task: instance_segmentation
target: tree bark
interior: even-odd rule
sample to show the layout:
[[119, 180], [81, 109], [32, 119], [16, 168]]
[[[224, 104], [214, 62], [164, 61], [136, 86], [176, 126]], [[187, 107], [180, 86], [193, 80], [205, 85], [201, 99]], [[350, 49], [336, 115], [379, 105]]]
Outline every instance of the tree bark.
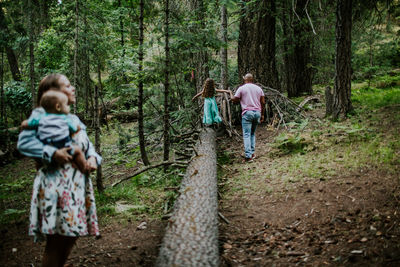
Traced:
[[50, 1], [48, 0], [40, 0], [39, 6], [40, 10], [41, 24], [41, 28], [47, 29], [50, 23], [50, 18], [48, 14], [50, 3]]
[[215, 138], [216, 134], [214, 130], [210, 128], [204, 128], [199, 137], [196, 148], [199, 155], [195, 156], [187, 168], [185, 176], [182, 181], [180, 189], [180, 195], [175, 202], [173, 213], [169, 220], [156, 264], [156, 266], [219, 266], [218, 243], [218, 204], [216, 146]]
[[[0, 107], [1, 121], [4, 125], [5, 117], [5, 106], [4, 83], [4, 49], [1, 45], [0, 47], [1, 51], [1, 56], [0, 75], [0, 82], [1, 82], [0, 86], [1, 91], [0, 92]], [[9, 127], [4, 127], [7, 128]]]
[[143, 117], [144, 119], [143, 108], [143, 52], [143, 41], [144, 43], [143, 22], [144, 4], [143, 0], [140, 0], [140, 6], [139, 29], [139, 73], [138, 96], [138, 127], [139, 143], [140, 147], [141, 155], [144, 165], [150, 165], [147, 155], [145, 147], [144, 126]]
[[77, 113], [78, 97], [79, 93], [78, 78], [78, 58], [79, 42], [78, 37], [79, 39], [79, 0], [75, 0], [75, 27], [74, 46], [74, 79], [75, 93], [76, 101], [74, 105], [74, 113]]
[[312, 95], [311, 46], [312, 41], [311, 36], [311, 27], [307, 17], [306, 10], [309, 0], [300, 0], [291, 3], [295, 5], [293, 7], [289, 1], [281, 1], [282, 11], [281, 19], [283, 27], [284, 37], [283, 43], [284, 55], [284, 79], [287, 92], [289, 97], [296, 97], [305, 94]]
[[222, 3], [220, 8], [221, 10], [221, 40], [223, 44], [222, 48], [221, 49], [221, 79], [222, 89], [227, 90], [228, 88], [228, 72], [227, 51], [228, 44], [227, 35], [227, 11], [226, 4]]
[[249, 0], [244, 0], [241, 9], [241, 17], [239, 27], [238, 56], [238, 67], [239, 79], [242, 80], [242, 77], [247, 73], [252, 73], [258, 83], [277, 89], [279, 89], [278, 74], [276, 67], [275, 50], [275, 27], [276, 21], [274, 15], [276, 11], [275, 4], [275, 0], [259, 0], [255, 1]]
[[[164, 28], [165, 36], [165, 70], [164, 93], [164, 129], [163, 133], [164, 137], [164, 151], [163, 160], [168, 162], [169, 158], [170, 143], [169, 128], [169, 77], [170, 59], [169, 36], [169, 0], [165, 0], [165, 21], [164, 25], [165, 29]], [[167, 167], [163, 170], [166, 171]]]
[[0, 81], [0, 97], [1, 111], [0, 109], [1, 115], [1, 125], [5, 130], [5, 134], [4, 138], [5, 148], [6, 151], [11, 151], [10, 147], [11, 147], [9, 140], [8, 120], [7, 116], [7, 112], [5, 103], [4, 86], [4, 49], [1, 45], [0, 47], [1, 51]]
[[335, 70], [335, 81], [333, 93], [332, 116], [334, 120], [338, 119], [341, 115], [345, 117], [350, 112], [353, 110], [351, 99], [351, 40], [352, 18], [352, 0], [337, 0], [336, 17], [337, 17], [336, 28], [336, 47]]
[[4, 41], [5, 39], [4, 45], [6, 52], [7, 57], [13, 79], [16, 81], [22, 81], [22, 77], [18, 66], [18, 61], [13, 49], [12, 48], [10, 44], [11, 35], [9, 31], [7, 23], [4, 12], [3, 11], [3, 5], [0, 1], [0, 27], [1, 37]]
[[90, 65], [89, 46], [87, 37], [88, 33], [88, 27], [86, 11], [83, 14], [84, 33], [83, 40], [84, 48], [82, 52], [83, 53], [84, 65], [83, 63], [84, 70], [84, 74], [85, 96], [85, 111], [84, 109], [85, 118], [89, 118], [89, 113], [92, 107], [93, 110], [93, 105], [90, 109], [89, 103], [90, 89]]
[[[101, 72], [101, 68], [100, 63], [99, 61], [97, 65], [98, 75], [98, 79], [99, 87], [95, 86], [94, 96], [95, 102], [95, 119], [94, 117], [95, 125], [95, 149], [97, 153], [101, 154], [100, 130], [100, 119], [99, 100], [99, 88], [102, 92]], [[99, 192], [102, 193], [104, 190], [103, 182], [102, 177], [102, 170], [101, 165], [99, 165], [96, 172], [96, 185]]]
[[[192, 60], [194, 68], [194, 80], [196, 88], [196, 92], [200, 91], [205, 81], [209, 77], [208, 56], [206, 45], [206, 42], [201, 42], [203, 43], [198, 44], [198, 48], [200, 51], [193, 53]], [[203, 0], [189, 0], [190, 9], [195, 15], [195, 19], [199, 25], [193, 30], [193, 34], [200, 34], [200, 31], [206, 27], [204, 19], [205, 15], [205, 9]]]
[[[125, 62], [125, 48], [124, 27], [122, 9], [121, 0], [118, 0], [119, 13], [120, 31], [120, 40], [122, 51], [121, 60], [122, 58], [122, 66], [124, 66]], [[122, 78], [125, 84], [126, 82], [127, 84], [127, 78], [125, 74], [124, 67], [122, 69]]]
[[29, 41], [29, 55], [30, 53], [29, 70], [30, 86], [32, 98], [32, 108], [33, 110], [36, 106], [37, 101], [36, 100], [35, 79], [35, 74], [34, 63], [35, 65], [34, 56], [34, 24], [33, 7], [32, 0], [28, 0], [29, 19], [28, 20]]

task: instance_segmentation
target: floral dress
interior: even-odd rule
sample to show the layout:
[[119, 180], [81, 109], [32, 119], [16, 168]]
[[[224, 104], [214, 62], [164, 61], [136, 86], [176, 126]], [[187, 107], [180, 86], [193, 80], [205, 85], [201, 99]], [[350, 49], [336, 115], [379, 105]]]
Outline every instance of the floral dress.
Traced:
[[[31, 202], [29, 234], [34, 236], [36, 241], [41, 240], [44, 234], [57, 234], [74, 237], [90, 235], [99, 235], [98, 222], [93, 187], [92, 183], [88, 176], [82, 174], [79, 170], [74, 168], [68, 163], [61, 167], [48, 164], [39, 169], [35, 177]], [[85, 132], [81, 131], [74, 136], [73, 140], [85, 153], [88, 149], [90, 142]]]
[[204, 109], [203, 120], [203, 124], [208, 125], [210, 125], [214, 123], [221, 123], [222, 121], [221, 117], [219, 116], [218, 107], [214, 96], [209, 98], [204, 98]]

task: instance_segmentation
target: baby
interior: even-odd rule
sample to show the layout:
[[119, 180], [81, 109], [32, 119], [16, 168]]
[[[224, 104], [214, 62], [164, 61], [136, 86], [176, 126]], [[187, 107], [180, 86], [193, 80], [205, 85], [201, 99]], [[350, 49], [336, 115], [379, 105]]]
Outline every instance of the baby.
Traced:
[[23, 121], [21, 125], [21, 129], [37, 129], [37, 135], [43, 144], [53, 146], [57, 148], [71, 147], [70, 153], [73, 157], [74, 162], [82, 173], [87, 173], [86, 161], [84, 153], [77, 145], [73, 145], [71, 136], [80, 130], [80, 126], [72, 120], [69, 114], [70, 110], [70, 106], [68, 104], [68, 97], [60, 91], [50, 89], [46, 92], [45, 92], [41, 98], [40, 104], [46, 112], [38, 114], [37, 116], [32, 116], [27, 120]]

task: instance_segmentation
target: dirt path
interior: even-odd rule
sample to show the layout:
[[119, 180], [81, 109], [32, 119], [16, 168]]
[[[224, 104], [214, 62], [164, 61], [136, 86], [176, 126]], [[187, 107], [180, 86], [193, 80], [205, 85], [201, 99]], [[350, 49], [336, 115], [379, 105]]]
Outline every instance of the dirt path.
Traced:
[[[275, 165], [273, 157], [263, 156], [252, 163], [242, 163], [240, 158], [235, 158], [234, 163], [226, 168], [231, 168], [221, 181], [223, 196], [220, 202], [220, 212], [229, 220], [229, 224], [220, 222], [221, 266], [292, 266], [296, 265], [317, 266], [354, 266], [399, 266], [400, 262], [400, 213], [399, 206], [400, 194], [398, 174], [391, 174], [368, 168], [359, 169], [343, 176], [339, 172], [336, 177], [328, 179], [303, 179], [292, 183], [278, 179], [272, 180], [267, 177], [262, 177], [265, 169]], [[267, 155], [270, 132], [265, 129], [258, 129], [258, 145], [257, 150], [260, 155]], [[240, 156], [242, 147], [236, 144], [222, 142], [221, 149], [231, 151]], [[237, 191], [233, 181], [241, 179], [244, 190]], [[243, 175], [246, 171], [248, 175], [243, 184]], [[250, 188], [257, 188], [256, 192]]]

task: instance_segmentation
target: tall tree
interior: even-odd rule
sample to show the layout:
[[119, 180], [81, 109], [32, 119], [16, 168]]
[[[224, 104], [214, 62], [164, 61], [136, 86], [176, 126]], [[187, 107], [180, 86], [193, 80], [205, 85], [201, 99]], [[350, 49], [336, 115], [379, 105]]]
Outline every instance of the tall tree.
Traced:
[[336, 46], [335, 69], [335, 81], [333, 91], [333, 103], [327, 103], [327, 105], [331, 105], [332, 114], [327, 114], [332, 116], [333, 119], [338, 119], [340, 115], [345, 116], [353, 110], [351, 99], [351, 41], [352, 19], [352, 0], [337, 0], [336, 15], [337, 19], [336, 24]]
[[[84, 2], [86, 6], [83, 10], [82, 14], [83, 24], [84, 29], [82, 41], [84, 48], [83, 50], [82, 48], [83, 68], [83, 76], [84, 82], [83, 82], [85, 89], [85, 107], [84, 114], [85, 118], [89, 118], [89, 111], [91, 110], [89, 104], [90, 94], [91, 90], [90, 73], [90, 54], [88, 37], [89, 31], [87, 15], [89, 8], [87, 4], [87, 0]], [[92, 106], [92, 110], [94, 110], [93, 105]]]
[[[100, 60], [98, 60], [97, 69], [98, 78], [98, 82], [99, 86], [95, 86], [94, 98], [95, 100], [95, 108], [94, 106], [95, 112], [94, 111], [95, 117], [93, 118], [95, 122], [95, 149], [100, 155], [101, 153], [100, 130], [100, 119], [99, 98], [99, 90], [102, 91], [101, 71], [101, 67]], [[96, 183], [98, 191], [102, 193], [104, 190], [102, 175], [102, 170], [101, 165], [99, 165], [96, 172], [97, 176], [96, 177]]]
[[[208, 57], [207, 46], [205, 38], [201, 38], [192, 55], [192, 59], [194, 70], [194, 78], [197, 91], [203, 86], [205, 80], [208, 78], [209, 74]], [[189, 13], [194, 14], [195, 25], [193, 28], [192, 34], [196, 35], [197, 34], [202, 35], [202, 31], [206, 28], [205, 21], [205, 6], [203, 0], [189, 0], [189, 7], [192, 12]]]
[[75, 0], [75, 25], [74, 44], [74, 85], [76, 88], [75, 94], [76, 96], [76, 102], [74, 105], [74, 113], [77, 113], [78, 97], [79, 93], [78, 82], [78, 62], [79, 42], [79, 0]]
[[0, 113], [0, 118], [2, 123], [4, 123], [5, 119], [5, 114], [6, 108], [5, 110], [5, 106], [4, 83], [4, 51], [3, 46], [0, 46], [1, 57], [0, 72]]
[[18, 61], [14, 51], [10, 42], [12, 38], [10, 33], [5, 15], [3, 9], [3, 4], [4, 3], [0, 2], [0, 26], [1, 38], [6, 51], [6, 53], [12, 76], [15, 81], [22, 81], [22, 78], [21, 73], [18, 66]]
[[[165, 18], [164, 26], [165, 42], [165, 68], [164, 75], [165, 73], [164, 88], [164, 127], [163, 131], [164, 141], [164, 151], [163, 160], [168, 162], [169, 158], [170, 145], [169, 126], [169, 116], [170, 118], [169, 109], [169, 77], [170, 59], [169, 36], [169, 0], [164, 0]], [[167, 167], [163, 170], [166, 171]]]
[[309, 17], [307, 12], [309, 0], [303, 0], [293, 1], [285, 0], [280, 2], [281, 4], [281, 14], [280, 16], [283, 29], [283, 47], [284, 53], [283, 57], [284, 63], [283, 80], [289, 97], [294, 97], [302, 95], [303, 93], [312, 94], [312, 82], [311, 59], [311, 45], [312, 41], [311, 34], [311, 27], [308, 18]]
[[227, 16], [227, 12], [226, 3], [222, 3], [220, 8], [221, 12], [221, 37], [222, 45], [220, 53], [221, 55], [221, 77], [222, 89], [227, 90], [228, 88], [228, 75], [227, 48], [228, 44], [227, 39], [227, 23], [228, 21]]
[[238, 52], [238, 72], [241, 80], [244, 75], [249, 72], [253, 74], [257, 82], [279, 90], [278, 73], [276, 68], [275, 47], [275, 28], [276, 20], [274, 15], [276, 11], [275, 8], [275, 0], [244, 0], [241, 4], [241, 15], [239, 29]]
[[140, 4], [139, 29], [139, 54], [138, 52], [139, 60], [139, 73], [138, 96], [138, 128], [139, 140], [141, 155], [143, 162], [146, 166], [150, 164], [147, 155], [145, 147], [144, 126], [143, 121], [144, 117], [143, 112], [143, 49], [144, 35], [143, 31], [144, 29], [143, 25], [144, 15], [144, 1], [140, 0]]
[[[124, 67], [125, 61], [125, 42], [124, 29], [123, 12], [121, 2], [121, 0], [118, 0], [119, 15], [120, 33], [120, 41], [122, 50], [121, 61], [122, 59], [122, 64]], [[122, 69], [122, 78], [125, 83], [127, 83], [127, 78], [123, 67]]]
[[34, 109], [36, 105], [36, 98], [35, 77], [35, 72], [34, 65], [35, 67], [34, 52], [34, 21], [34, 12], [33, 7], [32, 0], [28, 0], [28, 22], [29, 46], [29, 52], [30, 56], [29, 65], [29, 72], [30, 86], [32, 97], [32, 109]]

